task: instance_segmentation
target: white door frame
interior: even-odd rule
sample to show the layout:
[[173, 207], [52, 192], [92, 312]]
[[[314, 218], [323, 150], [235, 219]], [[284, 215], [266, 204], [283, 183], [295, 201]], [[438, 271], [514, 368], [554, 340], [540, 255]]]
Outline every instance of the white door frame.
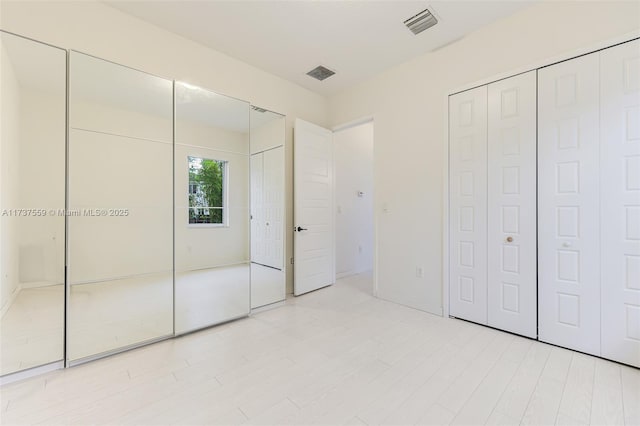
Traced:
[[[449, 270], [449, 216], [450, 212], [449, 205], [449, 160], [449, 97], [453, 94], [491, 83], [523, 73], [535, 70], [550, 65], [607, 48], [636, 39], [640, 37], [640, 30], [634, 30], [626, 34], [595, 43], [589, 46], [579, 48], [532, 63], [526, 66], [521, 67], [470, 83], [461, 86], [453, 87], [446, 91], [447, 94], [443, 97], [442, 111], [446, 111], [443, 120], [443, 126], [444, 132], [442, 141], [443, 145], [443, 182], [442, 193], [443, 199], [442, 234], [442, 263], [441, 267], [442, 281], [442, 311], [444, 317], [449, 317], [449, 281], [450, 277]], [[377, 215], [374, 210], [374, 221], [377, 229]], [[377, 265], [377, 257], [374, 257], [374, 271]]]

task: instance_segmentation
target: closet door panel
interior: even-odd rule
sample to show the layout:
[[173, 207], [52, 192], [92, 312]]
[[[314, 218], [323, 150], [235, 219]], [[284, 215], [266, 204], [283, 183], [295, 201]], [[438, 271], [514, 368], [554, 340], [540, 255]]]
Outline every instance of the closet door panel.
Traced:
[[601, 195], [601, 231], [602, 279], [601, 284], [602, 306], [602, 355], [607, 358], [640, 367], [640, 40], [627, 43], [601, 51], [601, 145], [600, 149], [601, 171], [600, 178], [602, 190]]
[[487, 87], [485, 86], [454, 95], [449, 97], [450, 138], [450, 315], [483, 324], [487, 324], [487, 227]]
[[263, 170], [264, 166], [264, 153], [252, 154], [250, 161], [251, 185], [251, 261], [258, 263], [263, 264], [265, 256], [265, 248], [264, 203], [264, 174]]
[[599, 181], [599, 54], [591, 54], [538, 70], [538, 95], [538, 139], [539, 295], [539, 340], [597, 355], [600, 355], [600, 288]]
[[536, 70], [488, 85], [488, 284], [488, 324], [493, 327], [534, 338], [537, 336], [537, 300], [536, 217]]
[[284, 186], [283, 182], [284, 170], [284, 147], [279, 147], [264, 152], [264, 196], [265, 234], [266, 245], [265, 250], [265, 265], [278, 269], [283, 269], [284, 263], [283, 243], [284, 217]]

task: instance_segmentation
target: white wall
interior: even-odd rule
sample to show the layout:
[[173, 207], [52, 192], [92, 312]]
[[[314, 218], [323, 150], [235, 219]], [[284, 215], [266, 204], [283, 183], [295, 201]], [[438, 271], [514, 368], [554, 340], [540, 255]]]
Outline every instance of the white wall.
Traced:
[[[49, 213], [64, 208], [65, 166], [65, 104], [66, 56], [63, 51], [9, 35], [2, 34], [0, 67], [1, 89], [1, 108], [0, 129], [2, 145], [0, 149], [1, 167], [0, 210], [21, 209], [33, 209], [44, 210], [48, 214], [35, 216], [3, 216], [0, 234], [1, 259], [0, 304], [3, 314], [7, 310], [11, 301], [22, 288], [62, 283], [64, 279], [64, 217]], [[48, 68], [48, 73], [44, 75], [31, 74], [30, 69]]]
[[[292, 127], [296, 117], [326, 126], [326, 102], [324, 97], [235, 59], [120, 12], [106, 5], [93, 1], [60, 2], [56, 1], [1, 1], [0, 6], [0, 25], [2, 29], [66, 48], [74, 49], [158, 75], [186, 82], [251, 102], [265, 108], [286, 114], [286, 160], [287, 194], [292, 192]], [[292, 254], [292, 200], [290, 196], [287, 201], [287, 260]], [[292, 290], [292, 271], [288, 261], [288, 290]]]
[[[65, 200], [65, 98], [63, 82], [64, 78], [64, 56], [61, 52], [59, 57], [62, 67], [58, 70], [60, 87], [56, 88], [60, 93], [48, 93], [43, 91], [21, 88], [20, 131], [20, 160], [19, 164], [20, 206], [24, 208], [55, 210], [64, 209]], [[20, 281], [23, 287], [36, 285], [61, 284], [64, 280], [65, 216], [48, 214], [46, 217], [24, 218], [20, 222], [19, 252], [20, 266]]]
[[[373, 122], [363, 124], [334, 133], [334, 148], [336, 187], [336, 273], [338, 278], [370, 270], [373, 268], [373, 139]], [[359, 191], [363, 192], [362, 197], [358, 196]]]
[[[86, 209], [128, 209], [129, 214], [125, 216], [92, 217], [82, 214], [68, 218], [69, 230], [69, 279], [71, 284], [94, 282], [151, 273], [170, 273], [173, 265], [173, 155], [172, 92], [169, 84], [157, 101], [164, 101], [166, 113], [162, 116], [143, 109], [136, 111], [129, 105], [104, 105], [104, 99], [79, 100], [72, 90], [69, 100], [70, 131], [69, 136], [68, 189], [69, 207], [71, 211]], [[110, 91], [117, 91], [115, 84]], [[71, 79], [71, 89], [75, 85]]]
[[[640, 29], [640, 2], [554, 2], [540, 3], [482, 29], [447, 47], [418, 57], [381, 74], [354, 88], [329, 99], [330, 124], [335, 125], [372, 115], [375, 122], [375, 203], [377, 227], [377, 284], [379, 297], [438, 314], [442, 313], [443, 275], [442, 268], [443, 208], [446, 137], [446, 95], [463, 85], [503, 73]], [[416, 277], [416, 266], [425, 267], [424, 278]], [[429, 37], [427, 31], [418, 37]]]
[[[20, 120], [19, 116], [20, 106], [20, 91], [18, 82], [11, 62], [4, 46], [0, 46], [0, 86], [2, 90], [0, 97], [1, 118], [0, 125], [0, 139], [3, 143], [0, 147], [0, 169], [2, 173], [0, 177], [0, 210], [15, 208], [19, 208], [19, 154]], [[15, 217], [7, 216], [0, 216], [0, 260], [0, 309], [5, 313], [14, 296], [19, 284], [18, 231], [17, 221]]]

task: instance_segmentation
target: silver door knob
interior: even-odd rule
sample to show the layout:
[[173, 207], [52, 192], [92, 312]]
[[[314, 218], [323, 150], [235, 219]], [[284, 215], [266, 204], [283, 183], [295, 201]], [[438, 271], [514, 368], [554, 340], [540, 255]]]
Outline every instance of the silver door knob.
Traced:
[[561, 245], [566, 248], [571, 247], [571, 243], [569, 242], [565, 242]]

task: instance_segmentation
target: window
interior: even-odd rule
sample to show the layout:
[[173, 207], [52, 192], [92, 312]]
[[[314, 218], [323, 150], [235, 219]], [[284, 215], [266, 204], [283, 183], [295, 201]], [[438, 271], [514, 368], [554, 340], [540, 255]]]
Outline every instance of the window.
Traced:
[[189, 170], [189, 182], [188, 186], [189, 208], [189, 224], [214, 224], [221, 225], [225, 224], [226, 218], [225, 194], [227, 169], [227, 161], [188, 156]]

